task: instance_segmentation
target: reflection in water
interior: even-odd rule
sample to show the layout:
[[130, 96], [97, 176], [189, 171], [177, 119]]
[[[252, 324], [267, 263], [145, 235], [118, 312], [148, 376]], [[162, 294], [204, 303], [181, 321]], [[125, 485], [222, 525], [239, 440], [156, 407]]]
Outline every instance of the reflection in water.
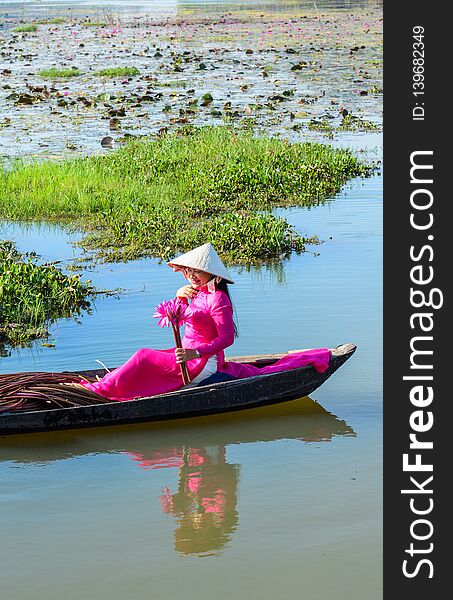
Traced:
[[151, 471], [158, 469], [178, 468], [178, 482], [176, 490], [167, 485], [161, 490], [160, 502], [163, 512], [174, 516], [177, 522], [174, 534], [175, 550], [181, 554], [210, 555], [220, 553], [240, 525], [237, 504], [240, 464], [229, 464], [227, 457], [228, 445], [263, 442], [276, 442], [286, 438], [307, 443], [332, 441], [335, 436], [355, 436], [353, 429], [310, 398], [306, 397], [277, 405], [212, 416], [130, 426], [126, 425], [88, 430], [19, 435], [0, 438], [0, 461], [12, 461], [16, 463], [39, 464], [95, 454], [122, 454], [131, 458], [140, 468]]
[[[175, 550], [184, 554], [196, 554], [211, 555], [219, 552], [231, 538], [238, 525], [237, 499], [240, 465], [227, 463], [225, 444], [213, 444], [202, 446], [184, 446], [138, 452], [126, 452], [142, 469], [158, 469], [178, 467], [178, 489], [174, 494], [167, 485], [163, 490], [160, 499], [163, 512], [174, 515], [177, 519], [177, 526], [174, 533]], [[248, 424], [248, 436], [244, 431], [237, 442], [273, 440], [285, 438], [298, 439], [305, 442], [331, 441], [334, 435], [354, 435], [353, 430], [307, 397], [300, 400], [267, 409], [255, 409], [255, 417], [274, 411], [274, 419], [269, 424], [269, 432], [274, 431], [270, 440], [264, 429], [260, 429], [259, 418]]]
[[239, 475], [239, 465], [228, 464], [225, 459], [225, 447], [214, 446], [200, 449], [189, 448], [184, 454], [184, 462], [180, 469], [178, 491], [173, 495], [167, 487], [161, 499], [164, 512], [173, 513], [178, 519], [178, 526], [175, 530], [175, 549], [185, 554], [198, 553], [221, 549], [230, 538], [230, 534], [236, 529], [238, 523], [237, 502], [237, 491]]
[[234, 532], [238, 524], [237, 501], [237, 492], [239, 476], [239, 465], [226, 463], [226, 450], [224, 446], [215, 445], [198, 448], [190, 448], [172, 449], [165, 452], [136, 453], [132, 455], [142, 468], [163, 468], [162, 459], [166, 462], [166, 466], [179, 467], [178, 488], [174, 494], [167, 485], [162, 491], [164, 495], [160, 497], [163, 512], [174, 515], [177, 519], [177, 526], [174, 533], [175, 550], [184, 554], [212, 553], [222, 548], [230, 539], [230, 534]]
[[290, 259], [281, 258], [280, 260], [264, 262], [257, 264], [245, 265], [238, 268], [238, 273], [240, 276], [243, 272], [250, 273], [252, 277], [252, 281], [267, 282], [267, 283], [283, 287], [286, 286], [287, 280], [286, 281], [285, 263]]

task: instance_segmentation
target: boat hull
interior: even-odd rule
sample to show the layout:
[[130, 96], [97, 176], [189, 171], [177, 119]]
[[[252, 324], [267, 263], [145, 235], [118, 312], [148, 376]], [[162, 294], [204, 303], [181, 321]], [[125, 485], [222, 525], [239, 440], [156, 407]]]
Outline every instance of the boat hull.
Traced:
[[124, 402], [111, 402], [95, 405], [38, 411], [14, 412], [3, 414], [0, 418], [0, 435], [116, 425], [192, 417], [239, 410], [283, 402], [309, 395], [329, 378], [355, 351], [356, 347], [348, 344], [348, 349], [343, 352], [332, 355], [328, 369], [322, 373], [318, 373], [314, 367], [308, 366], [291, 370], [182, 390], [156, 396]]

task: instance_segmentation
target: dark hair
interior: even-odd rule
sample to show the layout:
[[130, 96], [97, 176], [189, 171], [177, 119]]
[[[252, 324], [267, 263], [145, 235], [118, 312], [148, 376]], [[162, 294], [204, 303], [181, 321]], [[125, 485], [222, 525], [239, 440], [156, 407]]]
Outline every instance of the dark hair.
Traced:
[[216, 283], [216, 288], [219, 290], [223, 291], [227, 296], [230, 301], [233, 308], [233, 319], [234, 333], [234, 337], [237, 338], [239, 334], [238, 335], [237, 318], [237, 313], [232, 301], [227, 282], [222, 278], [219, 283]]

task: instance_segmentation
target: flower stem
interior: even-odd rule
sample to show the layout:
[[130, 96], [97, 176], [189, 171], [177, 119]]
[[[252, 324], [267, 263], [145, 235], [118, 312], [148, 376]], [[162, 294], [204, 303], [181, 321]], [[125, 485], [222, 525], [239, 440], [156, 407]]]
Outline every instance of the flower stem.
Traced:
[[[191, 381], [186, 363], [180, 363], [180, 367], [183, 381], [184, 385], [187, 385]], [[174, 333], [175, 343], [177, 348], [182, 348], [182, 344], [179, 327], [172, 325], [173, 333]]]

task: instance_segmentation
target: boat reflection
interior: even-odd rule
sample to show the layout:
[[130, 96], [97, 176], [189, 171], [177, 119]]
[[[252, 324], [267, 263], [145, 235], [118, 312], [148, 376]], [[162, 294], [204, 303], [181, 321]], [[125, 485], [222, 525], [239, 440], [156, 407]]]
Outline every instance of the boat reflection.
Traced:
[[141, 469], [152, 471], [173, 468], [178, 468], [178, 484], [171, 490], [171, 484], [165, 485], [161, 491], [160, 500], [162, 511], [175, 517], [174, 545], [177, 552], [186, 555], [207, 555], [219, 553], [231, 539], [239, 524], [237, 504], [240, 465], [227, 462], [227, 450], [229, 445], [294, 439], [306, 443], [331, 442], [335, 436], [356, 436], [352, 428], [313, 400], [307, 397], [278, 405], [206, 417], [129, 426], [120, 426], [86, 430], [19, 435], [0, 438], [0, 461], [11, 461], [16, 464], [39, 464], [95, 454], [121, 454], [129, 457]]
[[353, 430], [308, 397], [278, 406], [250, 411], [246, 414], [222, 415], [222, 419], [231, 420], [230, 429], [222, 427], [216, 432], [224, 431], [224, 443], [161, 448], [138, 452], [126, 452], [140, 468], [148, 470], [168, 468], [178, 468], [178, 484], [175, 493], [166, 485], [160, 498], [163, 512], [174, 515], [177, 523], [174, 533], [175, 550], [183, 554], [209, 555], [218, 553], [231, 538], [238, 525], [237, 499], [240, 465], [228, 463], [226, 456], [227, 444], [266, 441], [292, 438], [307, 442], [330, 441], [336, 435], [354, 435]]
[[150, 451], [166, 451], [170, 448], [193, 447], [198, 448], [211, 445], [224, 445], [257, 442], [270, 442], [286, 439], [298, 439], [305, 442], [329, 442], [336, 436], [356, 436], [351, 427], [308, 397], [264, 407], [214, 415], [140, 424], [51, 432], [19, 434], [0, 437], [0, 460], [10, 460], [20, 463], [39, 463], [78, 457], [95, 453], [114, 453], [125, 452], [146, 453]]

